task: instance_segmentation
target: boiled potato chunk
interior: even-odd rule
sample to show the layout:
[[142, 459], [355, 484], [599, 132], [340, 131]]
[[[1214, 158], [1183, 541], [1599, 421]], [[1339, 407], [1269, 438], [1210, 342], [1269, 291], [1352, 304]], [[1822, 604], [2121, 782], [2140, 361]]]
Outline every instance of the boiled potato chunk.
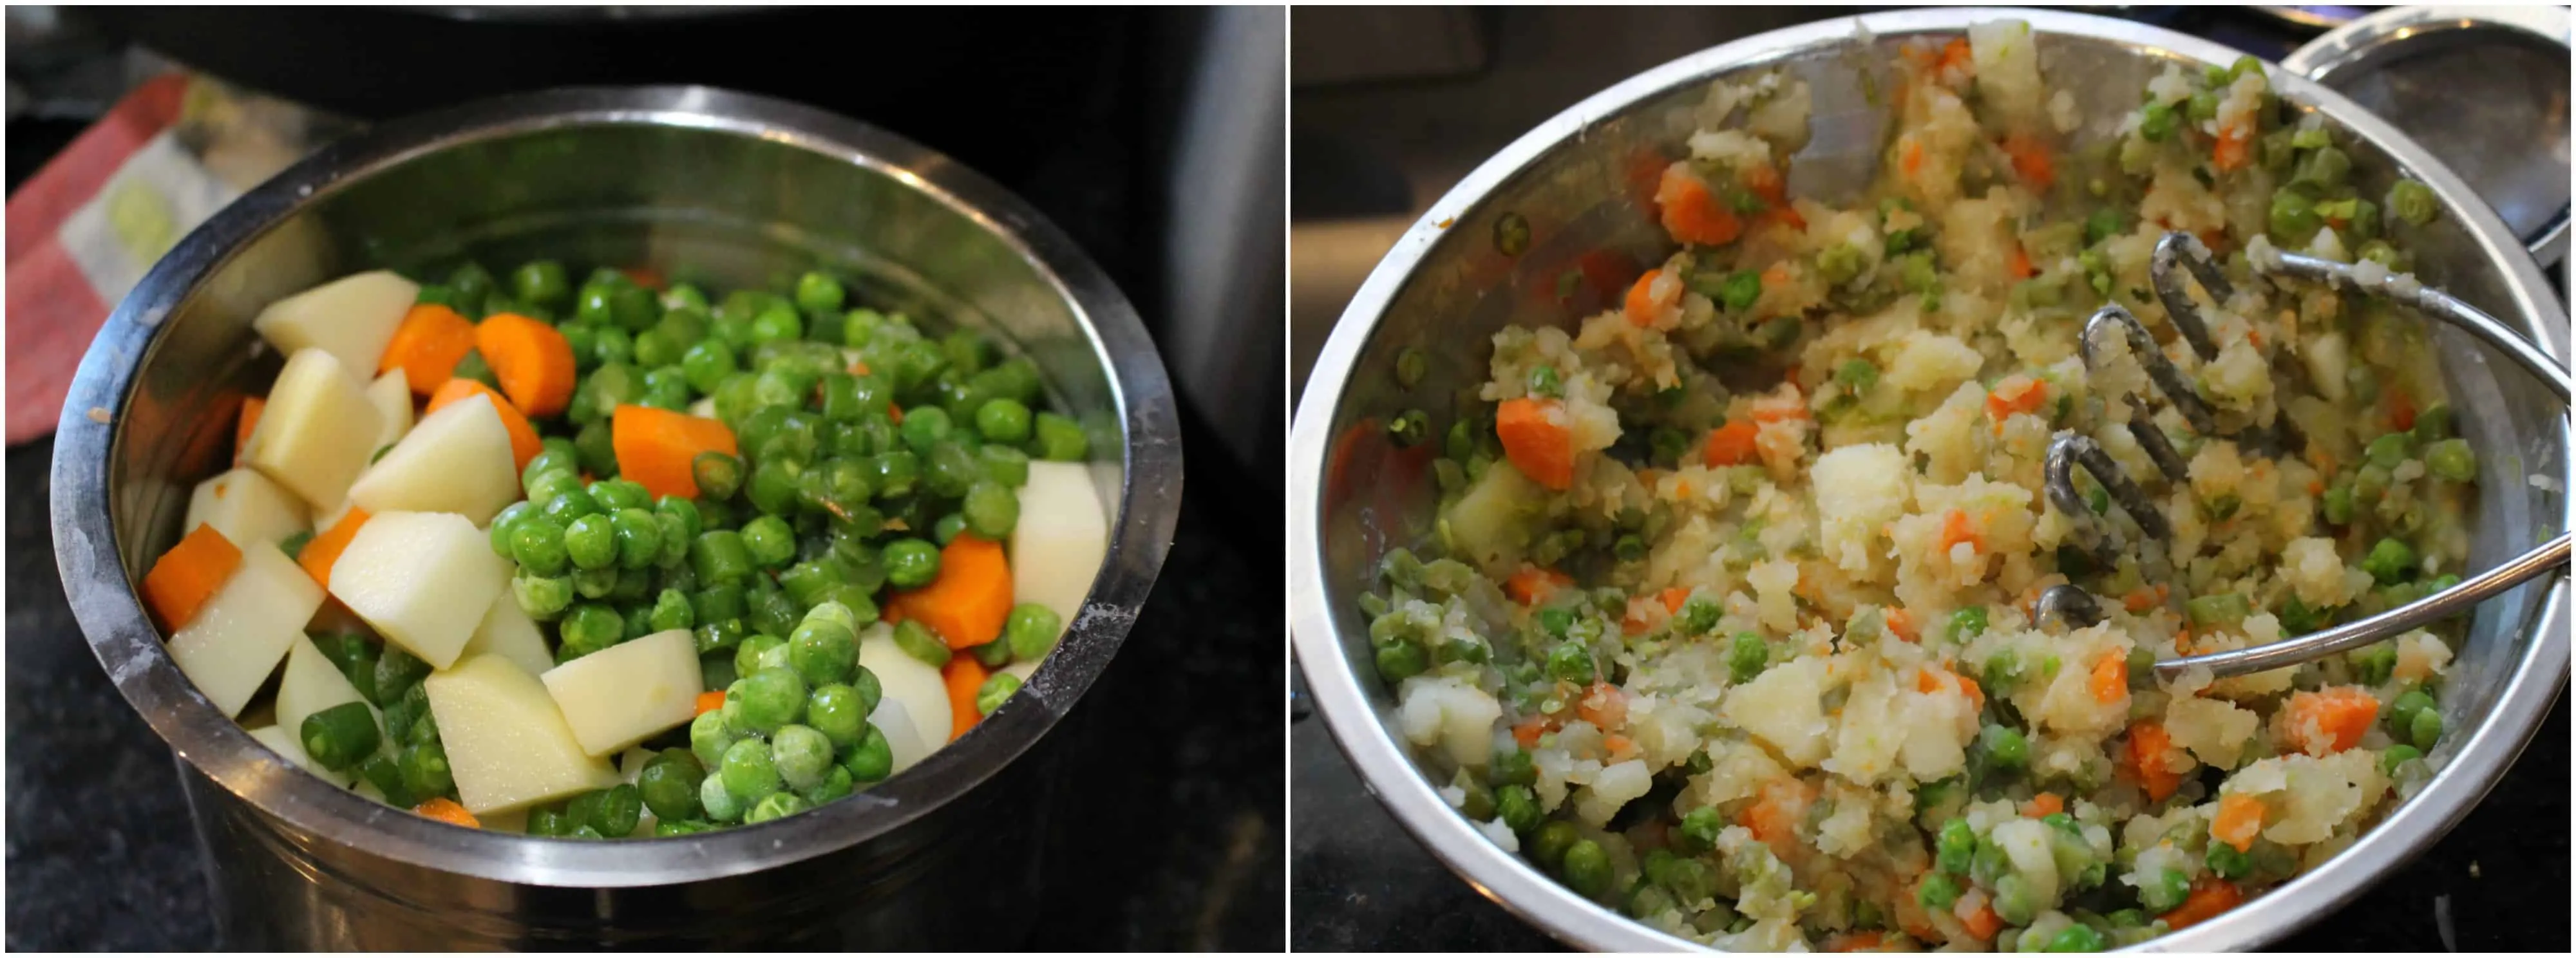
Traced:
[[227, 716], [236, 716], [267, 680], [322, 603], [323, 591], [296, 563], [276, 548], [243, 548], [240, 567], [169, 642], [169, 653], [182, 672]]
[[244, 445], [242, 461], [294, 492], [313, 508], [329, 508], [344, 500], [351, 483], [365, 468], [381, 430], [381, 419], [359, 381], [329, 353], [314, 348], [292, 354], [274, 384], [262, 414]]
[[382, 375], [367, 387], [366, 392], [383, 421], [378, 440], [371, 450], [386, 447], [400, 440], [414, 424], [412, 397], [404, 371], [396, 370]]
[[658, 733], [691, 721], [695, 716], [695, 697], [706, 690], [690, 630], [674, 629], [639, 637], [554, 667], [539, 676], [585, 753], [605, 757]]
[[456, 513], [481, 526], [521, 495], [508, 431], [489, 395], [477, 395], [449, 404], [419, 421], [403, 438], [357, 478], [347, 491], [351, 502], [372, 514], [396, 511]]
[[293, 493], [253, 469], [235, 468], [199, 483], [193, 491], [182, 528], [193, 529], [202, 523], [211, 525], [236, 545], [276, 542], [310, 527], [310, 509]]
[[392, 512], [371, 515], [332, 567], [330, 592], [390, 642], [394, 642], [437, 669], [455, 663], [493, 602], [508, 588], [509, 565], [491, 551], [488, 536], [463, 516], [442, 513]]
[[1009, 548], [1015, 603], [1039, 603], [1057, 613], [1064, 628], [1069, 628], [1075, 620], [1105, 558], [1108, 535], [1107, 521], [1087, 464], [1035, 461], [1029, 463], [1028, 482], [1018, 490], [1020, 513], [1010, 537]]
[[859, 644], [859, 664], [872, 672], [879, 681], [884, 695], [869, 720], [883, 731], [892, 750], [894, 771], [901, 772], [949, 741], [953, 720], [940, 671], [908, 654], [895, 643], [891, 626], [876, 622], [863, 629]]
[[299, 635], [291, 646], [276, 698], [276, 716], [278, 725], [300, 736], [305, 719], [313, 714], [351, 702], [364, 702], [358, 690], [310, 638]]
[[606, 760], [585, 754], [541, 682], [498, 654], [480, 654], [457, 662], [453, 668], [433, 673], [423, 681], [463, 806], [476, 815], [508, 811], [617, 785], [621, 779]]
[[504, 589], [487, 611], [464, 649], [464, 656], [487, 652], [503, 656], [532, 674], [541, 675], [556, 665], [539, 626], [526, 613], [510, 590]]
[[[353, 779], [349, 773], [331, 771], [312, 759], [302, 747], [298, 734], [291, 733], [279, 725], [266, 725], [247, 732], [263, 745], [285, 757], [293, 764], [339, 787], [348, 787]], [[376, 800], [383, 800], [379, 791]]]
[[272, 303], [253, 322], [254, 329], [285, 353], [317, 348], [328, 352], [356, 376], [376, 369], [399, 324], [417, 299], [418, 286], [391, 271], [379, 270], [348, 276]]

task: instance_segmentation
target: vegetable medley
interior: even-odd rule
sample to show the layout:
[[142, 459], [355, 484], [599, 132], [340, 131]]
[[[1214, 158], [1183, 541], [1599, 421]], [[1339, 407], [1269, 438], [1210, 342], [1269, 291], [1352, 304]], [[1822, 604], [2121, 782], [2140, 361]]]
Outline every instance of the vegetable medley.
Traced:
[[807, 272], [784, 293], [740, 289], [713, 303], [695, 286], [602, 267], [575, 288], [563, 264], [539, 260], [498, 278], [469, 262], [431, 286], [382, 270], [347, 277], [271, 304], [253, 325], [287, 359], [268, 395], [242, 405], [235, 467], [195, 488], [181, 541], [154, 563], [141, 586], [177, 664], [208, 699], [293, 763], [360, 794], [454, 824], [575, 838], [677, 835], [788, 816], [880, 782], [965, 733], [1016, 693], [1060, 638], [1106, 552], [1106, 520], [1085, 464], [1091, 442], [1077, 422], [1047, 409], [1037, 367], [964, 328], [937, 337], [903, 314], [856, 307], [833, 276]]
[[[1849, 207], [1786, 196], [1786, 164], [1807, 143], [1808, 88], [1780, 73], [1713, 88], [1681, 160], [1664, 157], [1652, 209], [1678, 249], [1563, 327], [1508, 327], [1494, 336], [1490, 378], [1439, 427], [1420, 409], [1393, 419], [1399, 446], [1445, 438], [1432, 465], [1444, 494], [1430, 541], [1385, 555], [1380, 590], [1364, 596], [1378, 673], [1398, 691], [1401, 732], [1458, 810], [1581, 894], [1672, 934], [1727, 948], [2097, 950], [2136, 943], [2216, 916], [2337, 853], [2429, 775], [2451, 642], [2424, 629], [2321, 663], [2216, 681], [2202, 669], [2166, 685], [2149, 668], [2160, 659], [2256, 645], [2381, 611], [2457, 582], [2479, 463], [2453, 428], [2425, 325], [2374, 300], [2250, 273], [2247, 254], [2271, 246], [2403, 272], [2409, 235], [2438, 212], [2421, 183], [2366, 189], [2321, 119], [2273, 96], [2259, 61], [2157, 76], [2136, 111], [2091, 125], [2043, 82], [2028, 26], [1994, 22], [1942, 45], [1911, 42], [1876, 95], [1894, 119], [1880, 181]], [[2174, 534], [2153, 540], [2086, 475], [2090, 515], [2066, 516], [2041, 492], [2045, 449], [2068, 430], [2094, 438], [2148, 494]], [[2200, 435], [2156, 392], [2117, 336], [2090, 372], [2077, 351], [2084, 319], [2109, 302], [2136, 314], [2214, 412], [2218, 434]], [[2216, 250], [2234, 295], [2192, 288], [2216, 348], [2206, 361], [2181, 341], [2148, 281], [2152, 249], [2177, 229]], [[2108, 600], [2094, 626], [2032, 621], [2038, 592], [2070, 581]], [[2188, 461], [2187, 478], [2169, 483], [2126, 428], [2142, 414]], [[2307, 438], [2276, 457], [2236, 441], [2285, 417]], [[2077, 543], [2101, 522], [2132, 546], [2107, 568]], [[1529, 248], [1527, 233], [1496, 232], [1505, 256]], [[1410, 389], [1422, 364], [1408, 356], [1394, 370]]]

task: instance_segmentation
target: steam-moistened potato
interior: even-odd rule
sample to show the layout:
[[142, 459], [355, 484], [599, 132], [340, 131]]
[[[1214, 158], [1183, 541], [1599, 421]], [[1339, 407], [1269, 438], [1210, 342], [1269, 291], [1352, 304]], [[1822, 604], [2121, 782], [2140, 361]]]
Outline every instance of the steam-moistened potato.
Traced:
[[859, 664], [875, 674], [884, 693], [877, 708], [868, 718], [885, 733], [892, 751], [894, 768], [898, 773], [949, 742], [953, 719], [940, 670], [903, 651], [894, 641], [892, 627], [876, 622], [863, 629], [859, 644]]
[[366, 388], [367, 395], [378, 411], [382, 421], [379, 437], [373, 449], [388, 446], [400, 440], [410, 429], [414, 420], [412, 398], [405, 375], [400, 369], [381, 375]]
[[390, 271], [379, 270], [349, 276], [271, 303], [253, 322], [254, 329], [283, 352], [292, 353], [307, 349], [322, 349], [332, 354], [343, 367], [358, 374], [378, 368], [382, 356], [401, 321], [417, 298], [419, 286]]
[[264, 545], [241, 549], [241, 565], [171, 639], [167, 650], [182, 672], [227, 716], [236, 716], [271, 675], [323, 601], [322, 589], [280, 550]]
[[556, 665], [540, 628], [526, 613], [511, 590], [505, 589], [494, 600], [464, 648], [463, 656], [489, 652], [508, 659], [530, 673], [540, 675]]
[[329, 352], [311, 348], [291, 355], [272, 388], [263, 412], [243, 447], [242, 461], [301, 497], [309, 507], [328, 509], [343, 501], [352, 481], [365, 469], [381, 430], [381, 417], [367, 397], [364, 386]]
[[1105, 557], [1108, 534], [1107, 522], [1087, 464], [1038, 461], [1029, 463], [1028, 482], [1018, 490], [1020, 512], [1008, 542], [1015, 603], [1038, 603], [1058, 613], [1063, 628], [1069, 628], [1076, 618]]
[[703, 690], [703, 679], [690, 630], [674, 629], [639, 637], [575, 659], [539, 675], [582, 748], [590, 755], [604, 757], [694, 719], [696, 698]]
[[348, 490], [350, 501], [371, 514], [394, 511], [456, 513], [478, 525], [487, 524], [499, 511], [521, 496], [508, 430], [488, 395], [477, 395], [450, 404], [422, 419], [397, 443], [362, 474]]
[[500, 655], [482, 654], [458, 661], [453, 667], [430, 675], [423, 682], [462, 804], [475, 815], [517, 809], [619, 784], [618, 774], [607, 760], [585, 754], [542, 683]]
[[235, 468], [199, 483], [193, 491], [182, 529], [194, 529], [200, 524], [209, 524], [234, 544], [273, 543], [310, 528], [310, 509], [296, 495], [253, 469]]
[[453, 665], [495, 599], [508, 587], [509, 565], [492, 552], [487, 535], [463, 516], [443, 513], [393, 512], [372, 515], [332, 566], [330, 592], [383, 636], [438, 669]]
[[[349, 787], [353, 776], [345, 772], [334, 772], [315, 762], [301, 746], [298, 735], [289, 732], [279, 725], [265, 725], [248, 731], [251, 736], [263, 745], [285, 757], [293, 764], [337, 786]], [[380, 802], [383, 796], [378, 792], [375, 797]]]

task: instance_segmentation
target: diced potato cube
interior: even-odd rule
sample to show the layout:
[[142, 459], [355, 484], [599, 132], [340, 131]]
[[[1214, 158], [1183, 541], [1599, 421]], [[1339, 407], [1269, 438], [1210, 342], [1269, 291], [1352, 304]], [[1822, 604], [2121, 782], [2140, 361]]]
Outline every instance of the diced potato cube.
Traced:
[[241, 565], [224, 584], [170, 640], [168, 650], [180, 670], [227, 716], [237, 715], [277, 667], [323, 600], [322, 589], [279, 549], [258, 547], [243, 549]]
[[479, 525], [488, 523], [500, 510], [519, 498], [520, 490], [509, 434], [489, 396], [478, 395], [452, 403], [424, 418], [348, 487], [349, 501], [373, 514], [397, 511], [456, 513]]
[[308, 349], [325, 349], [355, 376], [376, 370], [400, 322], [417, 298], [419, 286], [390, 271], [378, 270], [346, 277], [271, 303], [253, 322], [253, 328], [283, 352], [292, 353]]
[[1490, 574], [1503, 575], [1513, 571], [1520, 562], [1528, 537], [1528, 518], [1544, 500], [1547, 491], [1507, 462], [1497, 462], [1448, 509], [1446, 516], [1460, 557]]
[[382, 419], [382, 426], [377, 441], [370, 451], [388, 446], [398, 441], [410, 430], [414, 420], [412, 397], [405, 374], [399, 369], [380, 375], [365, 391]]
[[495, 599], [508, 587], [508, 564], [492, 552], [487, 535], [462, 516], [442, 513], [392, 512], [372, 515], [332, 567], [330, 592], [384, 637], [441, 670], [455, 663]]
[[619, 784], [618, 774], [606, 760], [585, 754], [541, 682], [498, 654], [481, 654], [457, 662], [453, 668], [433, 673], [423, 681], [463, 806], [476, 816], [513, 810]]
[[892, 751], [894, 771], [901, 772], [949, 741], [953, 720], [940, 671], [903, 651], [894, 641], [892, 628], [880, 622], [865, 627], [859, 641], [859, 664], [873, 672], [884, 692], [879, 705], [868, 718], [884, 732]]
[[291, 646], [276, 698], [276, 714], [278, 725], [300, 737], [305, 719], [313, 714], [351, 702], [365, 701], [358, 690], [320, 648], [307, 637], [299, 635]]
[[276, 542], [310, 527], [310, 509], [294, 494], [253, 469], [235, 468], [199, 483], [194, 489], [182, 528], [193, 529], [202, 523], [211, 525], [236, 545]]
[[658, 733], [691, 721], [695, 715], [695, 697], [704, 690], [703, 679], [690, 630], [674, 629], [639, 637], [555, 667], [539, 675], [585, 753], [606, 757]]
[[366, 466], [381, 428], [380, 418], [363, 387], [330, 353], [313, 349], [292, 354], [275, 381], [262, 414], [244, 445], [242, 461], [297, 494], [311, 507], [328, 508], [344, 500], [351, 483]]
[[465, 647], [463, 656], [486, 652], [501, 655], [534, 675], [542, 675], [556, 665], [541, 630], [520, 605], [511, 590], [505, 589], [492, 603]]
[[1028, 482], [1018, 490], [1020, 513], [1010, 538], [1009, 549], [1015, 603], [1039, 603], [1057, 613], [1064, 628], [1069, 628], [1077, 617], [1105, 558], [1108, 536], [1107, 522], [1087, 464], [1038, 461], [1029, 463]]
[[[339, 787], [349, 787], [353, 776], [345, 772], [334, 772], [315, 762], [302, 747], [297, 734], [291, 733], [276, 724], [247, 730], [254, 739], [287, 759], [293, 764]], [[382, 797], [379, 791], [375, 797], [381, 802]]]

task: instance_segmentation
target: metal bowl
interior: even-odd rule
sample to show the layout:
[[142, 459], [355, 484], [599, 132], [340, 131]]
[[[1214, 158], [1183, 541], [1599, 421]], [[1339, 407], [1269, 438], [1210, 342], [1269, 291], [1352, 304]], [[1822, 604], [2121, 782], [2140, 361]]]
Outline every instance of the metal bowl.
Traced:
[[[1016, 945], [1038, 890], [1030, 852], [1045, 825], [1049, 750], [1036, 747], [1110, 662], [1153, 582], [1172, 537], [1183, 479], [1175, 407], [1158, 357], [1125, 297], [1059, 230], [994, 184], [929, 150], [860, 123], [788, 103], [702, 87], [560, 90], [488, 101], [390, 124], [324, 149], [238, 200], [180, 242], [115, 310], [80, 365], [59, 430], [52, 479], [54, 539], [69, 602], [116, 687], [179, 756], [229, 947], [403, 950], [562, 946], [904, 948]], [[1093, 472], [1112, 530], [1105, 563], [1063, 641], [1021, 692], [972, 732], [885, 783], [844, 800], [761, 825], [679, 838], [587, 843], [457, 828], [374, 803], [294, 768], [209, 704], [176, 668], [135, 597], [136, 576], [176, 537], [191, 483], [224, 467], [236, 406], [264, 389], [281, 363], [247, 325], [263, 304], [342, 273], [380, 266], [441, 269], [466, 257], [503, 264], [543, 254], [579, 263], [639, 264], [721, 287], [761, 285], [820, 264], [852, 277], [859, 297], [986, 331], [1039, 365], [1049, 393], [1092, 436]]]
[[[1385, 440], [1385, 419], [1411, 406], [1433, 413], [1433, 436], [1445, 431], [1452, 406], [1484, 379], [1491, 334], [1508, 323], [1570, 325], [1616, 291], [1579, 287], [1569, 309], [1552, 302], [1560, 275], [1582, 276], [1586, 257], [1627, 255], [1637, 267], [1662, 259], [1670, 243], [1632, 193], [1625, 170], [1675, 157], [1710, 81], [1783, 67], [1810, 83], [1815, 97], [1813, 136], [1790, 173], [1793, 192], [1831, 198], [1872, 178], [1885, 117], [1865, 100], [1859, 71], [1880, 69], [1914, 35], [1957, 36], [1970, 24], [2009, 17], [2034, 26], [2044, 75], [2074, 96], [2088, 122], [2078, 139], [2107, 136], [2149, 78], [2169, 64], [2225, 66], [2239, 54], [2213, 42], [2120, 20], [2053, 11], [1945, 9], [1862, 15], [1772, 32], [1704, 51], [1635, 76], [1562, 112], [1476, 169], [1417, 221], [1360, 289], [1322, 351], [1294, 422], [1291, 450], [1292, 641], [1316, 706], [1372, 792], [1436, 855], [1488, 897], [1571, 945], [1641, 952], [1695, 947], [1593, 904], [1492, 842], [1439, 797], [1390, 730], [1394, 696], [1376, 677], [1359, 597], [1384, 551], [1426, 534], [1438, 493], [1427, 468], [1430, 444], [1400, 450]], [[2206, 952], [2263, 945], [2326, 913], [2441, 836], [2506, 771], [2568, 676], [2566, 579], [2560, 576], [2523, 587], [2479, 609], [2443, 702], [2446, 727], [2464, 730], [2434, 749], [2439, 774], [2342, 854], [2238, 910], [2154, 942], [2156, 948]], [[2560, 359], [2568, 355], [2568, 321], [2523, 245], [2457, 177], [2390, 125], [2319, 84], [2274, 69], [2276, 89], [2341, 132], [2366, 191], [2382, 190], [2400, 170], [2433, 186], [2446, 208], [2417, 250], [2420, 275], [2502, 318]], [[2487, 566], [2568, 525], [2567, 407], [2456, 330], [2435, 331], [2464, 432], [2485, 463], [2470, 566]], [[1398, 386], [1394, 361], [1409, 346], [1426, 354], [1428, 374], [1410, 391]], [[1495, 230], [1508, 217], [1530, 235], [1518, 257], [1498, 251]]]

